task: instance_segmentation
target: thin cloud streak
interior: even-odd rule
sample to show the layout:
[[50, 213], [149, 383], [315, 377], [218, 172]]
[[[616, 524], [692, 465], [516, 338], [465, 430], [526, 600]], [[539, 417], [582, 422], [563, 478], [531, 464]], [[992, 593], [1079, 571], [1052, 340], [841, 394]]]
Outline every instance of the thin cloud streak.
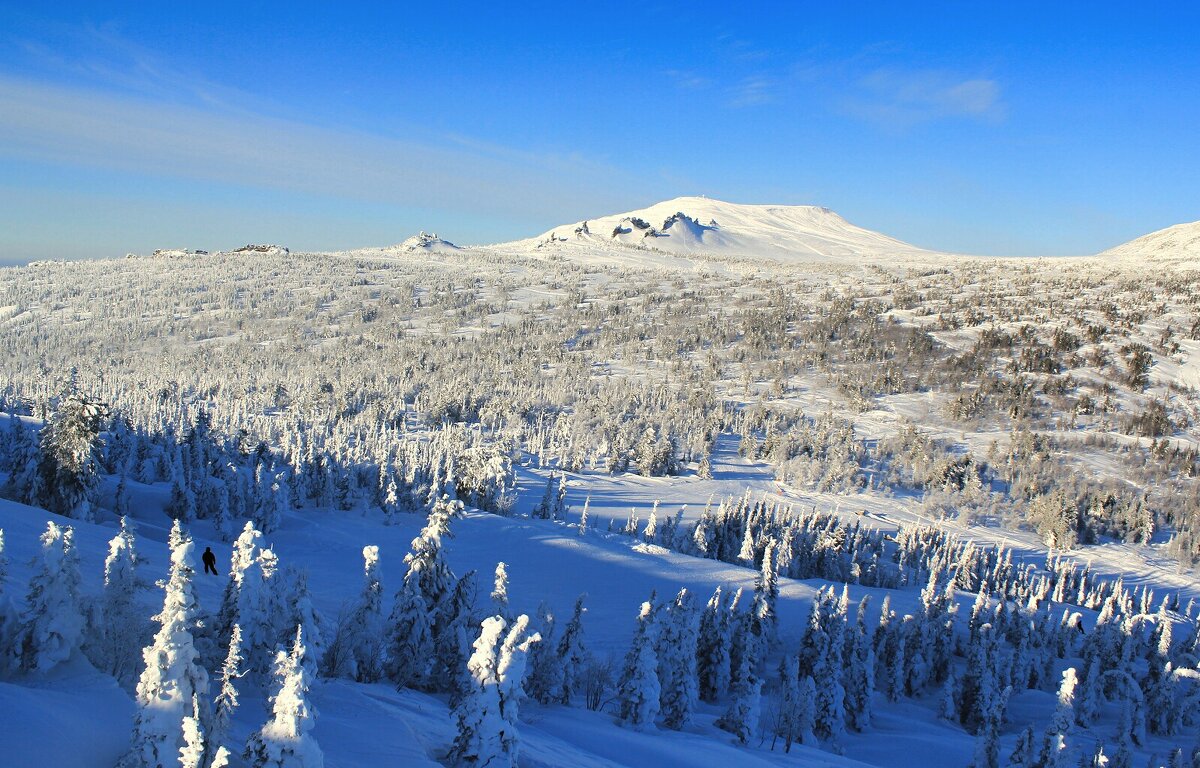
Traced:
[[739, 108], [759, 106], [771, 103], [776, 100], [776, 84], [770, 78], [763, 76], [752, 76], [744, 79], [730, 89], [729, 106]]
[[893, 69], [878, 69], [857, 80], [857, 92], [842, 101], [842, 108], [847, 114], [876, 122], [889, 127], [905, 127], [937, 119], [958, 118], [991, 121], [1002, 120], [1005, 115], [1000, 86], [996, 80], [985, 78], [963, 78], [937, 71], [905, 71]]
[[76, 89], [0, 74], [0, 154], [61, 165], [108, 169], [168, 178], [189, 179], [358, 200], [501, 215], [558, 217], [597, 205], [616, 204], [635, 183], [615, 169], [575, 157], [520, 152], [452, 138], [442, 147], [353, 131], [321, 128], [278, 118], [200, 108], [110, 93]]

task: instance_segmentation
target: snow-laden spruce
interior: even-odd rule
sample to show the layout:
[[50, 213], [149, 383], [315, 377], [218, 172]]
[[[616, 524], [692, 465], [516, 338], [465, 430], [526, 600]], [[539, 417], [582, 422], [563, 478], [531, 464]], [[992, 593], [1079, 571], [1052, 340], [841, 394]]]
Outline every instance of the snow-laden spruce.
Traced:
[[[144, 667], [137, 686], [135, 700], [137, 707], [130, 750], [121, 763], [121, 768], [153, 768], [175, 764], [185, 743], [185, 719], [195, 716], [202, 725], [207, 719], [208, 674], [200, 664], [191, 629], [199, 611], [192, 580], [194, 574], [193, 541], [184, 533], [177, 533], [178, 542], [172, 550], [169, 577], [163, 585], [165, 594], [162, 610], [155, 618], [160, 627], [142, 654]], [[200, 702], [199, 712], [194, 711], [195, 702]]]
[[90, 521], [93, 515], [92, 506], [94, 490], [99, 478], [99, 436], [103, 420], [109, 415], [107, 406], [72, 387], [60, 400], [52, 416], [41, 430], [39, 448], [43, 495], [35, 501], [51, 511], [73, 518]]
[[707, 702], [714, 702], [727, 693], [731, 679], [730, 654], [730, 612], [722, 596], [722, 588], [718, 586], [709, 600], [701, 616], [697, 649], [697, 672], [700, 698]]
[[746, 745], [758, 731], [759, 725], [762, 681], [755, 672], [757, 661], [751, 649], [747, 648], [740, 661], [728, 706], [725, 712], [715, 723], [717, 727], [734, 735], [738, 743]]
[[642, 604], [637, 619], [637, 628], [625, 659], [617, 691], [619, 720], [633, 728], [644, 729], [652, 727], [660, 711], [661, 688], [657, 673], [658, 662], [656, 648], [659, 631], [658, 619], [652, 596], [650, 600]]
[[1067, 768], [1070, 764], [1067, 749], [1067, 737], [1073, 725], [1074, 717], [1074, 700], [1077, 681], [1076, 670], [1070, 666], [1062, 674], [1062, 679], [1058, 690], [1057, 703], [1054, 713], [1044, 732], [1041, 748], [1034, 768]]
[[494, 585], [490, 596], [493, 604], [495, 614], [511, 621], [508, 603], [508, 581], [507, 564], [502, 561], [497, 563], [494, 575]]
[[524, 696], [523, 683], [526, 667], [526, 657], [532, 645], [540, 640], [537, 634], [527, 635], [528, 616], [522, 615], [516, 618], [510, 627], [501, 616], [489, 617], [482, 622], [479, 636], [473, 644], [474, 651], [468, 662], [469, 686], [454, 710], [458, 733], [448, 755], [452, 765], [482, 768], [513, 768], [518, 765], [519, 747], [518, 710]]
[[142, 629], [144, 618], [136, 601], [138, 587], [136, 539], [132, 521], [122, 516], [119, 533], [110, 540], [104, 566], [103, 592], [89, 619], [89, 639], [85, 651], [94, 666], [113, 675], [123, 685], [132, 685], [136, 680]]
[[232, 630], [226, 657], [218, 674], [219, 689], [214, 702], [211, 726], [211, 742], [217, 745], [224, 745], [228, 739], [233, 717], [239, 707], [239, 692], [237, 688], [239, 679], [245, 674], [241, 668], [242, 657], [241, 652], [241, 631], [239, 626], [235, 624]]
[[590, 654], [584, 638], [583, 615], [586, 610], [584, 603], [586, 595], [580, 595], [576, 600], [572, 615], [564, 630], [557, 649], [562, 681], [558, 701], [565, 705], [571, 705], [577, 694], [582, 691], [585, 668], [590, 659]]
[[401, 687], [426, 688], [430, 684], [434, 651], [430, 608], [421, 591], [421, 581], [419, 572], [411, 568], [406, 574], [400, 590], [396, 593], [393, 608], [387, 622], [388, 630], [388, 643], [386, 651], [386, 674], [391, 681]]
[[291, 617], [299, 606], [300, 595], [281, 595], [278, 574], [278, 558], [266, 545], [265, 537], [249, 520], [233, 546], [230, 558], [230, 570], [216, 624], [219, 641], [223, 646], [228, 642], [235, 624], [241, 629], [241, 644], [247, 670], [264, 679], [269, 675], [276, 648], [286, 637], [277, 625], [281, 616]]
[[698, 702], [699, 695], [696, 659], [698, 643], [698, 619], [691, 593], [684, 588], [676, 595], [675, 599], [660, 611], [660, 631], [658, 639], [658, 676], [661, 688], [660, 707], [664, 726], [673, 730], [681, 730], [690, 724]]
[[382, 590], [379, 546], [369, 545], [362, 549], [364, 567], [362, 590], [356, 604], [351, 609], [339, 632], [340, 637], [336, 641], [344, 650], [344, 662], [347, 666], [342, 671], [360, 682], [373, 682], [379, 679], [382, 673], [385, 656], [382, 607]]
[[80, 577], [77, 552], [74, 545], [74, 530], [70, 527], [61, 527], [51, 520], [41, 538], [41, 555], [37, 563], [37, 570], [31, 580], [26, 601], [26, 611], [20, 646], [21, 665], [23, 669], [44, 672], [69, 659], [82, 643], [85, 622], [79, 589]]
[[271, 697], [271, 719], [250, 737], [244, 755], [251, 768], [322, 768], [324, 761], [323, 753], [310, 732], [315, 724], [316, 712], [307, 699], [310, 683], [303, 661], [305, 650], [302, 628], [298, 627], [290, 651], [279, 650], [275, 660], [276, 691]]
[[539, 636], [541, 640], [530, 649], [528, 664], [529, 669], [524, 687], [530, 698], [542, 704], [549, 704], [557, 702], [562, 693], [563, 677], [563, 660], [556, 647], [556, 618], [545, 601], [539, 604], [536, 618], [532, 623], [532, 628]]

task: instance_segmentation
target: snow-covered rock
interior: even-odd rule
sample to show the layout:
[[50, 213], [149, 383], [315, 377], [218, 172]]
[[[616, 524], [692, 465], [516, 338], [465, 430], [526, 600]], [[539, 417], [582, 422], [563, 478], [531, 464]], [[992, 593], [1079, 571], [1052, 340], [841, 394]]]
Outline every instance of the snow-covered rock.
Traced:
[[285, 255], [291, 253], [287, 247], [273, 244], [249, 244], [232, 250], [233, 253], [249, 253], [279, 255]]
[[444, 252], [460, 250], [458, 246], [440, 237], [436, 234], [432, 234], [421, 231], [420, 233], [404, 240], [397, 249], [409, 253], [422, 251], [431, 252]]
[[[153, 252], [154, 257], [176, 258], [209, 255], [207, 250], [180, 248], [163, 248], [157, 249]], [[134, 256], [134, 254], [127, 254], [128, 258]]]

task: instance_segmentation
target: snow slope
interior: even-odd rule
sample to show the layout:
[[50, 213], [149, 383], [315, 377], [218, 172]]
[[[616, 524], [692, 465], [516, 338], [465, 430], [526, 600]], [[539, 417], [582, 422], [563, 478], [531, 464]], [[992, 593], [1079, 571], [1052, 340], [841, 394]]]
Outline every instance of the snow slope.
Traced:
[[[593, 651], [619, 660], [632, 633], [637, 606], [656, 588], [661, 597], [687, 585], [704, 601], [717, 585], [752, 588], [753, 570], [663, 551], [649, 552], [624, 537], [595, 532], [581, 539], [572, 525], [471, 513], [453, 525], [448, 559], [458, 575], [476, 569], [480, 582], [480, 608], [487, 605], [487, 585], [497, 559], [510, 562], [510, 598], [514, 610], [531, 614], [543, 600], [562, 616], [580, 592], [588, 592], [587, 641]], [[110, 768], [127, 748], [134, 710], [132, 699], [112, 679], [95, 671], [79, 653], [69, 663], [45, 675], [29, 674], [0, 682], [0, 765]], [[724, 707], [701, 706], [694, 725], [680, 734], [654, 729], [644, 732], [615, 727], [611, 714], [525, 703], [522, 709], [522, 766], [533, 768], [556, 766], [771, 766], [794, 765], [800, 755], [810, 764], [846, 768], [872, 764], [797, 745], [789, 756], [758, 745], [739, 747], [712, 725]], [[435, 766], [456, 732], [445, 698], [380, 684], [368, 685], [333, 679], [314, 686], [311, 697], [319, 716], [314, 732], [330, 768], [371, 768], [384, 765]], [[386, 603], [406, 571], [402, 558], [425, 518], [406, 514], [396, 526], [382, 526], [378, 518], [310, 510], [294, 513], [268, 541], [284, 563], [306, 567], [317, 608], [330, 618], [361, 588], [361, 548], [367, 542], [380, 545]], [[152, 584], [166, 575], [168, 522], [161, 509], [162, 488], [133, 483], [132, 507], [137, 518], [138, 552], [142, 556], [140, 605], [148, 616], [161, 606], [162, 592]], [[47, 520], [64, 520], [39, 509], [0, 499], [0, 529], [5, 531], [10, 568], [4, 594], [21, 597]], [[85, 595], [98, 594], [107, 541], [115, 532], [113, 520], [96, 525], [74, 521]], [[782, 585], [780, 613], [790, 630], [799, 631], [816, 585], [790, 580]], [[267, 716], [262, 692], [247, 687], [232, 732], [236, 748]], [[196, 575], [196, 591], [204, 608], [216, 611], [226, 578]], [[224, 571], [230, 546], [216, 538], [207, 522], [197, 522], [188, 528], [200, 547], [212, 546]], [[970, 751], [970, 739], [960, 739], [948, 749], [965, 757]]]
[[738, 204], [701, 197], [678, 197], [642, 209], [609, 215], [557, 227], [535, 238], [496, 247], [549, 248], [579, 246], [646, 249], [682, 256], [708, 255], [757, 258], [788, 262], [872, 258], [932, 257], [938, 254], [854, 225], [829, 209], [813, 206], [759, 205]]
[[1184, 260], [1190, 261], [1200, 259], [1200, 221], [1182, 223], [1147, 234], [1098, 254], [1103, 257], [1127, 259], [1137, 259], [1146, 258], [1175, 261]]
[[[543, 600], [561, 617], [579, 593], [587, 592], [586, 640], [593, 653], [620, 660], [631, 637], [637, 605], [656, 589], [660, 598], [686, 586], [703, 601], [716, 586], [753, 588], [753, 569], [687, 556], [604, 531], [606, 519], [617, 519], [632, 506], [644, 511], [659, 498], [667, 515], [683, 500], [693, 515], [703, 499], [751, 487], [755, 494], [775, 488], [764, 465], [741, 458], [727, 445], [714, 457], [714, 479], [615, 477], [591, 472], [570, 474], [568, 524], [526, 518], [548, 472], [524, 466], [520, 472], [521, 500], [515, 518], [473, 513], [453, 523], [446, 554], [456, 574], [475, 570], [481, 582], [476, 604], [486, 611], [488, 581], [496, 560], [509, 562], [511, 608], [531, 615]], [[936, 718], [931, 695], [890, 704], [878, 696], [872, 730], [847, 736], [844, 755], [796, 745], [790, 754], [770, 750], [770, 738], [740, 747], [712, 724], [724, 707], [701, 704], [694, 722], [682, 732], [653, 729], [642, 732], [616, 726], [611, 713], [524, 703], [521, 712], [522, 765], [526, 768], [646, 766], [894, 766], [967, 765], [975, 739], [958, 726]], [[110, 767], [127, 747], [134, 706], [130, 695], [78, 656], [46, 675], [29, 674], [0, 682], [0, 765]], [[437, 766], [456, 730], [444, 697], [381, 685], [327, 679], [314, 687], [310, 697], [319, 715], [314, 733], [330, 768], [370, 768], [383, 765]], [[361, 549], [367, 543], [380, 546], [385, 607], [403, 578], [405, 552], [425, 518], [404, 514], [394, 526], [383, 526], [377, 515], [307, 509], [293, 512], [268, 540], [283, 564], [305, 567], [316, 607], [330, 618], [361, 588]], [[162, 511], [166, 486], [130, 483], [144, 586], [139, 601], [147, 617], [161, 605], [161, 591], [152, 584], [166, 574], [169, 520]], [[0, 499], [0, 528], [5, 531], [10, 567], [4, 593], [20, 600], [47, 519], [63, 520], [39, 509]], [[100, 524], [74, 522], [86, 596], [98, 593], [106, 542], [116, 531], [108, 512]], [[781, 579], [779, 614], [784, 647], [797, 645], [812, 597], [823, 582]], [[1049, 692], [1028, 690], [1014, 696], [1011, 721], [1002, 728], [1002, 754], [1007, 755], [1022, 726], [1047, 719], [1055, 703]], [[264, 693], [247, 687], [232, 732], [236, 748], [266, 717]], [[894, 608], [908, 613], [916, 609], [916, 590], [896, 591], [850, 586], [851, 601], [872, 594], [873, 623], [884, 595], [891, 592]], [[212, 546], [224, 572], [230, 546], [216, 538], [208, 521], [196, 521], [189, 528], [199, 547]], [[195, 576], [200, 603], [211, 612], [219, 605], [226, 577]], [[599, 528], [579, 537], [578, 513], [589, 496]], [[1071, 744], [1080, 752], [1107, 735], [1100, 726], [1092, 733], [1080, 732]], [[1139, 763], [1171, 746], [1169, 739], [1153, 738], [1138, 755]], [[832, 502], [859, 509], [862, 496]], [[887, 516], [871, 515], [866, 524], [888, 526]], [[824, 506], [832, 500], [811, 497], [796, 501]], [[960, 611], [967, 611], [971, 595], [959, 595]], [[105, 498], [114, 478], [106, 478]]]

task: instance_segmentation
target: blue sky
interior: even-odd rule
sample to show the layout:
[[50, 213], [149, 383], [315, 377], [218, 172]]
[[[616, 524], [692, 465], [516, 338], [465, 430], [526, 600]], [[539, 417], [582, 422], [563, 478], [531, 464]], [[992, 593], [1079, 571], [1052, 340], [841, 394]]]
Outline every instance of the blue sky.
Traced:
[[1200, 219], [1200, 12], [1194, 4], [966, 3], [458, 4], [395, 5], [333, 10], [328, 4], [34, 3], [0, 4], [0, 262], [115, 255], [166, 246], [221, 248], [259, 241], [318, 249], [394, 243], [422, 228], [468, 244], [533, 235], [558, 224], [697, 193], [733, 201], [825, 205], [857, 224], [930, 248], [995, 255], [1088, 254], [1167, 225]]

